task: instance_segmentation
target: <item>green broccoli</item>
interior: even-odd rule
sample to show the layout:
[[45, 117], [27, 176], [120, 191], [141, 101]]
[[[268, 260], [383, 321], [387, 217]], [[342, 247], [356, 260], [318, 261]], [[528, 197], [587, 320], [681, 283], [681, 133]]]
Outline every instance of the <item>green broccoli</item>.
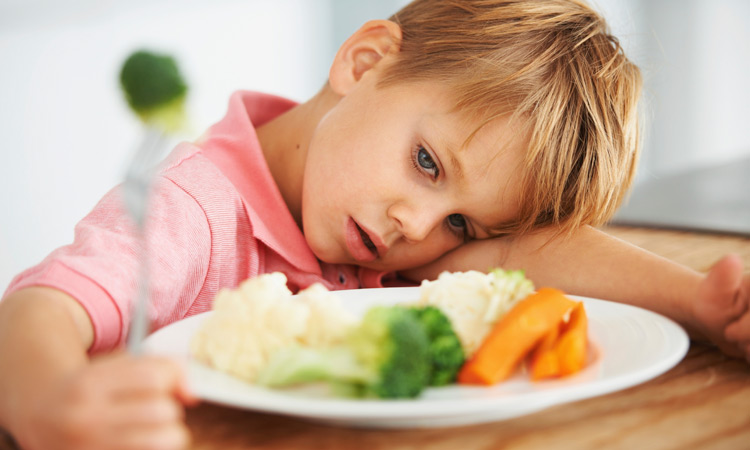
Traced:
[[262, 385], [280, 387], [300, 383], [319, 381], [329, 381], [338, 391], [360, 397], [395, 398], [412, 398], [418, 396], [428, 384], [431, 368], [430, 350], [427, 333], [411, 309], [398, 306], [378, 306], [370, 309], [341, 346], [323, 349], [295, 347], [285, 349], [274, 354], [267, 365], [259, 374], [257, 382]]
[[155, 127], [165, 132], [173, 132], [182, 128], [185, 121], [185, 102], [187, 91], [187, 85], [181, 75], [174, 59], [170, 56], [153, 53], [149, 51], [139, 50], [130, 55], [123, 64], [120, 74], [120, 83], [128, 103], [131, 108], [144, 123]]
[[423, 326], [428, 336], [431, 363], [430, 386], [441, 386], [453, 383], [456, 379], [457, 374], [465, 360], [465, 354], [461, 343], [453, 328], [449, 318], [438, 308], [434, 306], [420, 306], [412, 309]]

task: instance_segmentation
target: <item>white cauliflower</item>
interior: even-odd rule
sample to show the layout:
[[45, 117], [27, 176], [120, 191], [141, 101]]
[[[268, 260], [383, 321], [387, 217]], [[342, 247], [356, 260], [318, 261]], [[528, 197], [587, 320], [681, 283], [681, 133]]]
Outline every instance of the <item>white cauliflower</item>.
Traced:
[[191, 341], [191, 354], [197, 359], [219, 370], [252, 382], [273, 353], [280, 349], [294, 345], [318, 347], [328, 346], [341, 341], [352, 325], [356, 323], [356, 318], [341, 307], [339, 300], [320, 284], [313, 285], [293, 296], [286, 286], [286, 276], [280, 273], [271, 273], [244, 281], [235, 289], [223, 289], [217, 294], [213, 306], [213, 313], [209, 315]]
[[478, 271], [456, 272], [442, 272], [436, 281], [423, 281], [420, 288], [420, 298], [417, 305], [432, 305], [441, 309], [451, 321], [453, 328], [461, 341], [467, 356], [472, 355], [478, 348], [497, 320], [507, 312], [520, 300], [535, 291], [532, 282], [525, 278], [523, 271], [505, 271], [498, 269], [486, 274]]

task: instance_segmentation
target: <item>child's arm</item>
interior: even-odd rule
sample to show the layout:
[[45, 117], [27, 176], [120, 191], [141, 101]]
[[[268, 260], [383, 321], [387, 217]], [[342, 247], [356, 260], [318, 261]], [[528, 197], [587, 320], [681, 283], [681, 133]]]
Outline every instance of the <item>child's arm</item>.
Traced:
[[590, 227], [584, 227], [572, 236], [552, 238], [552, 231], [543, 231], [520, 238], [503, 238], [473, 242], [461, 247], [427, 266], [403, 274], [410, 279], [434, 278], [441, 270], [486, 270], [492, 267], [524, 270], [537, 286], [554, 286], [573, 294], [601, 298], [635, 305], [655, 311], [674, 319], [686, 327], [693, 337], [708, 338], [729, 355], [750, 358], [750, 275], [742, 275], [742, 262], [732, 255], [719, 261], [708, 274], [702, 274], [634, 246]]
[[87, 314], [75, 300], [63, 292], [50, 288], [34, 287], [17, 291], [0, 302], [0, 427], [7, 429], [25, 449], [33, 449], [184, 448], [188, 435], [182, 420], [182, 403], [190, 401], [179, 367], [171, 361], [154, 358], [135, 358], [125, 355], [102, 357], [89, 362], [86, 351], [93, 339], [93, 329]]

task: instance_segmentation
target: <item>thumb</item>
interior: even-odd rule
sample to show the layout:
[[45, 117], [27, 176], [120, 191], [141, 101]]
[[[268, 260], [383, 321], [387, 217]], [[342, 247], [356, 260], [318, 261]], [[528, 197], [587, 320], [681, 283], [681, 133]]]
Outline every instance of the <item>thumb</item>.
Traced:
[[180, 371], [174, 393], [177, 399], [185, 406], [195, 406], [201, 401], [192, 391], [189, 384], [187, 373], [187, 368], [185, 362], [180, 362]]
[[708, 276], [711, 283], [715, 285], [716, 288], [722, 288], [729, 290], [736, 287], [740, 282], [743, 271], [743, 263], [741, 258], [736, 254], [728, 254], [715, 263], [710, 270]]
[[724, 300], [722, 306], [729, 307], [733, 306], [737, 298], [738, 289], [741, 283], [743, 271], [743, 263], [740, 257], [735, 254], [730, 254], [723, 257], [712, 266], [707, 275], [705, 281], [700, 287], [705, 291], [700, 294], [708, 295], [716, 301]]

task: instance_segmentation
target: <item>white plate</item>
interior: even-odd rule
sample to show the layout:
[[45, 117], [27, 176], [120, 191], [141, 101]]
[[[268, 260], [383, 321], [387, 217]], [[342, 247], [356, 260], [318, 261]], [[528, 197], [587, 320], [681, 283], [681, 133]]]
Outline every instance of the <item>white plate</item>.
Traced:
[[[195, 394], [205, 400], [235, 407], [282, 414], [349, 426], [395, 428], [453, 426], [503, 420], [538, 411], [551, 406], [617, 391], [646, 381], [663, 373], [678, 363], [685, 355], [689, 345], [688, 337], [682, 328], [667, 318], [646, 310], [626, 305], [589, 298], [570, 296], [584, 302], [589, 320], [590, 347], [592, 355], [586, 368], [574, 376], [551, 381], [533, 382], [520, 371], [508, 380], [492, 387], [451, 386], [427, 389], [417, 400], [361, 400], [336, 398], [317, 388], [302, 388], [275, 390], [252, 385], [191, 360], [188, 353], [189, 341], [209, 312], [197, 315], [175, 323], [159, 330], [147, 338], [145, 345], [150, 353], [173, 356], [186, 362], [189, 382]], [[409, 288], [365, 289], [337, 292], [346, 307], [359, 315], [375, 304], [392, 304], [417, 299], [419, 287]]]

